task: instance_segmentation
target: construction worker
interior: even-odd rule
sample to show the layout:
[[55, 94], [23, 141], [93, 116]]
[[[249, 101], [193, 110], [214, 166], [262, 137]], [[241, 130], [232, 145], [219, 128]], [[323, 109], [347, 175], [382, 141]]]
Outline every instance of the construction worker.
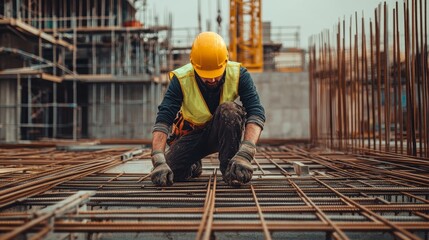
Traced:
[[[202, 171], [201, 158], [219, 151], [220, 170], [225, 182], [230, 185], [240, 185], [248, 182], [252, 179], [253, 169], [251, 163], [256, 152], [256, 145], [265, 122], [265, 114], [252, 78], [246, 69], [240, 63], [229, 61], [227, 47], [222, 37], [215, 32], [202, 32], [194, 40], [190, 55], [190, 63], [170, 72], [170, 83], [162, 102], [158, 107], [158, 112], [153, 131], [152, 148], [152, 161], [154, 168], [151, 174], [151, 181], [158, 186], [169, 186], [178, 181], [184, 181], [201, 175]], [[243, 106], [234, 102], [239, 96]], [[165, 152], [167, 142], [169, 146], [169, 151]]]

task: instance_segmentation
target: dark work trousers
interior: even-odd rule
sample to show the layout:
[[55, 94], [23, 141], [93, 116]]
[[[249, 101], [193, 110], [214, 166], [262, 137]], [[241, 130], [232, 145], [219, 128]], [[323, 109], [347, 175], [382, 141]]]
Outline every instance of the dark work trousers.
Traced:
[[224, 175], [230, 159], [235, 155], [239, 148], [243, 132], [246, 113], [243, 107], [233, 102], [225, 102], [218, 106], [213, 117], [204, 128], [195, 130], [188, 134], [177, 139], [170, 147], [166, 154], [167, 163], [174, 173], [174, 181], [183, 181], [199, 175], [194, 173], [197, 167], [201, 170], [201, 159], [206, 156], [215, 152], [219, 152], [220, 169], [223, 175]]

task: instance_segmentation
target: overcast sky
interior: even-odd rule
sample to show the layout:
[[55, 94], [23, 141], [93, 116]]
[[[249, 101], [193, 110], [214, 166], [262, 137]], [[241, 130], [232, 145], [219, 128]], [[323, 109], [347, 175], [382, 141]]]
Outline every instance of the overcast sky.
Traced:
[[[270, 21], [272, 26], [300, 26], [301, 42], [301, 47], [307, 48], [308, 42], [308, 38], [313, 35], [319, 33], [324, 29], [332, 29], [339, 19], [345, 18], [347, 22], [354, 13], [358, 12], [358, 20], [364, 11], [365, 19], [374, 18], [374, 10], [381, 1], [377, 0], [262, 0], [262, 21]], [[167, 13], [171, 12], [173, 17], [173, 28], [192, 28], [196, 29], [198, 26], [198, 1], [201, 1], [202, 29], [203, 31], [207, 30], [206, 23], [209, 20], [213, 21], [211, 31], [217, 31], [216, 26], [217, 8], [218, 0], [147, 0], [147, 7], [149, 16], [156, 12], [160, 19], [159, 20], [161, 24], [166, 24]], [[229, 0], [220, 0], [223, 23], [222, 35], [227, 39], [228, 38], [229, 6]], [[396, 1], [388, 0], [389, 11], [391, 11]], [[404, 1], [399, 0], [400, 7]]]

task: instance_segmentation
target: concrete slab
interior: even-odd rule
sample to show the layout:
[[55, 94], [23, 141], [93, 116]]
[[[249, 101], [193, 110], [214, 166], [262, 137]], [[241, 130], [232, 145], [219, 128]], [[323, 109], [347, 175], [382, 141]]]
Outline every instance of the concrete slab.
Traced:
[[135, 160], [133, 161], [129, 161], [123, 164], [117, 166], [106, 171], [108, 173], [123, 173], [121, 172], [128, 173], [138, 173], [147, 174], [151, 172], [152, 168], [152, 164], [150, 160]]

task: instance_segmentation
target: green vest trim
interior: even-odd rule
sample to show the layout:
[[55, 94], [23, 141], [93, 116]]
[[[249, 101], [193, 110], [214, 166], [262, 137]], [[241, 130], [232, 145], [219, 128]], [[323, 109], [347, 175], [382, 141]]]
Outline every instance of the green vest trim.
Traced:
[[[178, 78], [183, 94], [183, 102], [180, 110], [185, 120], [197, 126], [201, 126], [208, 122], [213, 117], [200, 91], [196, 81], [193, 67], [190, 63], [170, 72], [170, 80], [174, 75]], [[220, 104], [226, 102], [233, 102], [238, 96], [238, 87], [241, 63], [228, 61], [226, 71], [225, 81], [222, 87], [222, 91], [220, 99]]]

